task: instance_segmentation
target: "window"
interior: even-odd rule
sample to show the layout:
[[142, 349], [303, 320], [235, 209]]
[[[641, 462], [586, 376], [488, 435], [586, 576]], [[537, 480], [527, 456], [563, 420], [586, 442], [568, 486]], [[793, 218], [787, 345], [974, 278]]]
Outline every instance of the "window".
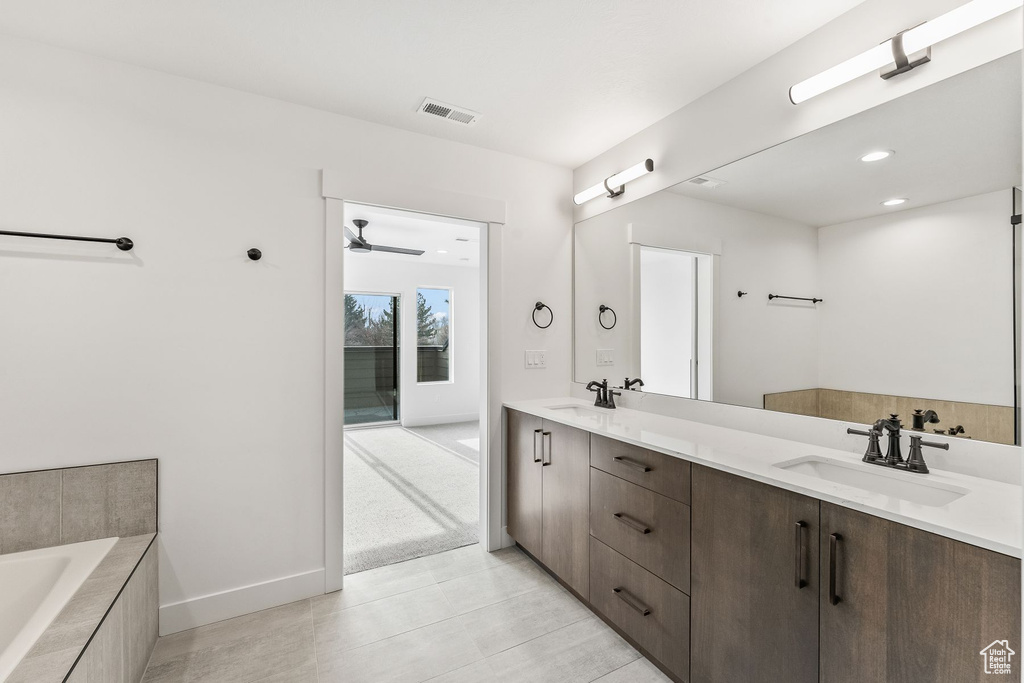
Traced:
[[417, 326], [417, 382], [422, 383], [451, 381], [451, 290], [439, 288], [417, 288], [416, 316]]

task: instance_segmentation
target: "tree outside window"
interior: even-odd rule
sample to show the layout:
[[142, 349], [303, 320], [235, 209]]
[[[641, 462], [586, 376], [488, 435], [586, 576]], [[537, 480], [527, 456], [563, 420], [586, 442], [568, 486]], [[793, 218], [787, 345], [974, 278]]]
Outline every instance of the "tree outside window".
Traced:
[[451, 381], [451, 351], [450, 347], [451, 313], [451, 290], [434, 288], [417, 288], [417, 382], [444, 382]]

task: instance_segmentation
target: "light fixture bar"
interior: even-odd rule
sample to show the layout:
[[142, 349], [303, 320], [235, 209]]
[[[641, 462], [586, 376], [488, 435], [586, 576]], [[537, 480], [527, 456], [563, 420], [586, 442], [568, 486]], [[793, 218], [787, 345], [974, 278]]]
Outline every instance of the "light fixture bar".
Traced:
[[575, 205], [580, 205], [590, 200], [607, 193], [607, 197], [615, 197], [623, 194], [625, 184], [653, 171], [654, 167], [653, 159], [646, 160], [609, 177], [605, 180], [590, 187], [576, 194], [573, 199]]
[[1024, 5], [1024, 0], [975, 0], [899, 34], [895, 52], [893, 38], [860, 54], [791, 87], [789, 94], [794, 105], [872, 72], [880, 70], [896, 61], [895, 55], [898, 51], [905, 56], [926, 50], [937, 43], [970, 29]]

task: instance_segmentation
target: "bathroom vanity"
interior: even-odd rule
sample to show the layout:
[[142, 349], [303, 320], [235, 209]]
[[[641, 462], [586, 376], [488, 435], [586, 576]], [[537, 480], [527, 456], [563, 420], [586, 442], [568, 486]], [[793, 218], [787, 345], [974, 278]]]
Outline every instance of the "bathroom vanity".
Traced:
[[[569, 398], [506, 403], [509, 535], [597, 613], [676, 680], [700, 682], [898, 682], [988, 680], [981, 651], [1000, 640], [1020, 644], [1021, 487], [938, 470], [926, 475], [888, 471], [862, 463], [855, 454], [627, 409], [603, 410]], [[1011, 672], [999, 680], [1020, 680], [1015, 657]]]

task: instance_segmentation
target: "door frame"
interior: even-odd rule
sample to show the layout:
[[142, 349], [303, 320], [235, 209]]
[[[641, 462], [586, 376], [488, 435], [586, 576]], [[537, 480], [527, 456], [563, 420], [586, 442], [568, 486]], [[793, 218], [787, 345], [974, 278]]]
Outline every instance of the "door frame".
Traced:
[[506, 201], [438, 190], [421, 186], [411, 187], [393, 183], [384, 183], [372, 189], [342, 173], [324, 169], [321, 178], [325, 210], [324, 252], [325, 257], [324, 297], [324, 593], [342, 589], [344, 582], [344, 488], [343, 484], [344, 438], [344, 202], [353, 202], [473, 221], [483, 224], [480, 243], [481, 386], [480, 397], [480, 543], [486, 551], [497, 550], [508, 542], [501, 528], [504, 478], [501, 420], [501, 317], [487, 312], [501, 310], [501, 239], [507, 211]]

